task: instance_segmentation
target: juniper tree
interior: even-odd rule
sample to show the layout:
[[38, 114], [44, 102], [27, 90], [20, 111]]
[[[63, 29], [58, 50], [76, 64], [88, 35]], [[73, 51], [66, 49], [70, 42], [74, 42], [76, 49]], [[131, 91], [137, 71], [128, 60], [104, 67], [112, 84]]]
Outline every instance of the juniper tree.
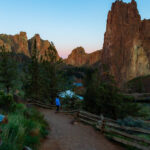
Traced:
[[27, 81], [26, 89], [27, 91], [27, 97], [29, 97], [37, 100], [37, 99], [41, 98], [39, 97], [40, 89], [40, 71], [39, 56], [39, 50], [37, 48], [36, 39], [34, 42], [33, 48], [31, 52], [31, 59], [28, 65]]
[[3, 89], [8, 93], [13, 90], [14, 90], [16, 82], [17, 82], [17, 65], [13, 57], [13, 56], [12, 52], [7, 52], [4, 45], [0, 47], [0, 80], [1, 88]]

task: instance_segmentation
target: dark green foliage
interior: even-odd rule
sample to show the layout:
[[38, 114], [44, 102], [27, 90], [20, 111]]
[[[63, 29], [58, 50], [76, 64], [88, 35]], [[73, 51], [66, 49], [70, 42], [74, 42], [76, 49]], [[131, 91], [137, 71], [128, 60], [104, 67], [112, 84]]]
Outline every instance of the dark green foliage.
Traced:
[[63, 74], [63, 72], [60, 67], [62, 63], [62, 61], [57, 59], [57, 52], [55, 47], [53, 43], [50, 44], [48, 51], [45, 51], [45, 55], [43, 56], [39, 56], [39, 51], [36, 46], [36, 41], [35, 39], [34, 47], [31, 53], [31, 59], [32, 60], [28, 61], [28, 67], [24, 66], [24, 72], [23, 85], [23, 89], [25, 89], [26, 93], [26, 97], [39, 101], [41, 101], [47, 103], [54, 103], [54, 100], [55, 98], [58, 94], [60, 92], [65, 88], [65, 82]]
[[127, 116], [138, 116], [139, 114], [140, 107], [136, 104], [132, 103], [130, 103], [129, 97], [123, 96], [117, 87], [114, 80], [112, 76], [110, 76], [108, 72], [100, 73], [97, 71], [93, 72], [89, 72], [89, 74], [87, 74], [86, 81], [85, 80], [86, 91], [84, 99], [85, 99], [85, 108], [86, 110], [99, 115], [102, 114], [107, 117], [113, 118], [115, 119], [119, 118], [123, 118]]
[[36, 46], [36, 41], [35, 39], [33, 50], [32, 48], [31, 55], [31, 59], [28, 65], [28, 68], [26, 69], [27, 73], [26, 78], [27, 76], [26, 81], [26, 95], [28, 95], [28, 97], [35, 99], [39, 99], [40, 89], [40, 84], [41, 86], [40, 81], [41, 81], [40, 78], [40, 67], [38, 59], [39, 59], [39, 51]]
[[[33, 150], [37, 150], [39, 146], [40, 142], [40, 140], [46, 136], [47, 136], [48, 132], [47, 131], [47, 124], [44, 120], [44, 118], [39, 112], [32, 108], [27, 108], [25, 105], [21, 104], [16, 104], [16, 111], [13, 112], [8, 115], [8, 120], [9, 120], [8, 124], [4, 125], [1, 126], [3, 131], [2, 135], [1, 135], [3, 142], [4, 143], [0, 146], [0, 150], [22, 150], [24, 146], [28, 146], [32, 148]], [[28, 116], [27, 114], [28, 112]]]
[[12, 56], [12, 54], [13, 53], [9, 52], [6, 51], [4, 46], [0, 47], [0, 52], [1, 50], [0, 55], [0, 78], [1, 88], [4, 88], [4, 91], [5, 89], [8, 94], [10, 91], [11, 89], [11, 91], [15, 90], [15, 86], [17, 78], [17, 66]]
[[42, 70], [42, 79], [41, 79], [43, 87], [41, 88], [42, 92], [41, 94], [43, 99], [49, 100], [50, 103], [53, 103], [54, 101], [54, 100], [60, 91], [61, 92], [64, 88], [64, 80], [62, 72], [64, 71], [61, 71], [61, 73], [59, 68], [62, 62], [61, 60], [57, 60], [57, 52], [55, 47], [53, 43], [50, 44], [48, 51], [45, 52], [45, 56], [42, 59], [42, 64], [41, 62]]
[[62, 99], [62, 103], [63, 109], [70, 110], [78, 110], [76, 109], [81, 110], [83, 106], [83, 101], [79, 100], [79, 98], [75, 96], [69, 97], [70, 96], [66, 96], [66, 97]]
[[131, 117], [126, 117], [128, 118], [125, 118], [121, 120], [122, 119], [118, 120], [117, 119], [117, 123], [124, 126], [134, 127], [143, 128], [149, 130], [150, 130], [150, 123], [149, 126], [147, 122], [146, 124], [143, 120], [137, 119], [135, 119]]
[[14, 108], [15, 103], [14, 102], [13, 97], [10, 93], [9, 95], [6, 94], [2, 91], [0, 91], [0, 108], [6, 111], [12, 111]]
[[90, 71], [88, 70], [94, 70], [92, 68], [87, 66], [81, 67], [68, 66], [64, 67], [65, 73], [65, 75], [68, 77], [66, 78], [71, 78], [71, 79], [75, 78], [84, 79], [86, 73]]
[[130, 89], [130, 93], [131, 92], [134, 93], [132, 92], [145, 93], [149, 93], [150, 91], [150, 84], [149, 86], [150, 79], [150, 75], [146, 75], [148, 76], [141, 76], [133, 79], [127, 82], [125, 85], [126, 88]]

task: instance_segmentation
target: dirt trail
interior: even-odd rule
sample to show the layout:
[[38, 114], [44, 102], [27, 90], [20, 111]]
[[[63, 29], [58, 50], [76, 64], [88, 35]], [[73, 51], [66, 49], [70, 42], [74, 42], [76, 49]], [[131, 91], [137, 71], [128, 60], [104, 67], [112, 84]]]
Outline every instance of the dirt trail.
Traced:
[[51, 128], [51, 130], [50, 134], [48, 138], [42, 145], [40, 149], [41, 150], [122, 150], [124, 149], [119, 146], [114, 144], [109, 141], [102, 135], [97, 131], [95, 131], [92, 127], [81, 124], [72, 125], [70, 122], [72, 121], [72, 117], [61, 114], [57, 114], [53, 111], [49, 110], [41, 109], [39, 110], [43, 113]]

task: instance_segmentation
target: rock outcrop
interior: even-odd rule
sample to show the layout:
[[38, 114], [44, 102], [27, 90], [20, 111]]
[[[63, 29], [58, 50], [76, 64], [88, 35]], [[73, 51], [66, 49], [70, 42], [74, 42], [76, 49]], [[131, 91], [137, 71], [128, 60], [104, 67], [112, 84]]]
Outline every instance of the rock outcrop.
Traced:
[[[37, 34], [32, 38], [28, 40], [27, 36], [25, 32], [20, 32], [20, 34], [12, 35], [0, 34], [0, 46], [5, 45], [7, 51], [11, 51], [17, 54], [21, 54], [27, 57], [31, 57], [31, 52], [35, 41], [36, 39], [36, 46], [39, 51], [39, 56], [44, 56], [45, 52], [46, 51], [50, 50], [48, 49], [51, 43], [47, 40], [42, 40], [40, 36], [40, 35]], [[60, 58], [56, 50], [56, 56], [57, 60]]]
[[[48, 40], [45, 40], [41, 39], [41, 38], [39, 34], [34, 34], [36, 35], [29, 40], [28, 41], [29, 51], [31, 56], [31, 52], [34, 46], [34, 42], [36, 41], [36, 46], [39, 51], [40, 51], [39, 56], [40, 58], [40, 56], [44, 56], [46, 51], [48, 51], [51, 44]], [[60, 58], [57, 51], [56, 52], [56, 60], [59, 60]]]
[[139, 14], [135, 0], [132, 0], [131, 3], [125, 3], [121, 1], [117, 0], [116, 2], [112, 4], [112, 7], [108, 14], [107, 24], [106, 31], [104, 38], [104, 43], [102, 53], [102, 63], [108, 65], [110, 69], [110, 72], [114, 75], [115, 79], [121, 83], [125, 82], [139, 76], [150, 74], [150, 24], [150, 20], [145, 20], [141, 21], [141, 18]]
[[3, 45], [4, 44], [7, 50], [7, 51], [11, 51], [17, 53], [23, 54], [29, 57], [30, 55], [28, 49], [28, 41], [27, 36], [25, 32], [20, 32], [20, 34], [17, 34], [13, 36], [12, 35], [0, 34], [0, 45]]
[[83, 47], [77, 47], [77, 48], [72, 51], [72, 52], [65, 61], [66, 63], [74, 66], [81, 66], [88, 65], [92, 65], [98, 62], [101, 58], [101, 51], [99, 50], [92, 53], [87, 54], [84, 49]]

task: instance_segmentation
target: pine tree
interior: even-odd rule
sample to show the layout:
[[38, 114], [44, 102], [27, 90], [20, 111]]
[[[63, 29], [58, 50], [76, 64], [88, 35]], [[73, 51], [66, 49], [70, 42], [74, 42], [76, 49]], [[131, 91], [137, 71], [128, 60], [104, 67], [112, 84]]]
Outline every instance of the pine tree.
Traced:
[[48, 100], [52, 103], [53, 103], [55, 98], [62, 89], [63, 87], [63, 78], [61, 74], [58, 69], [60, 64], [61, 64], [61, 60], [57, 60], [57, 52], [55, 47], [53, 43], [51, 41], [50, 47], [49, 45], [48, 51], [45, 52], [45, 55], [43, 59], [42, 57], [42, 61], [43, 75], [42, 74], [43, 81], [42, 79], [43, 83], [43, 93], [44, 99]]
[[37, 48], [36, 39], [34, 42], [33, 50], [32, 48], [31, 55], [31, 59], [29, 63], [28, 70], [27, 78], [28, 76], [27, 83], [27, 97], [33, 98], [34, 99], [39, 100], [40, 84], [40, 69], [39, 58], [38, 60], [39, 56], [39, 50]]
[[16, 63], [13, 58], [12, 52], [7, 52], [4, 45], [0, 47], [0, 82], [2, 87], [1, 88], [5, 90], [8, 93], [13, 90], [14, 90], [17, 79], [17, 67]]

